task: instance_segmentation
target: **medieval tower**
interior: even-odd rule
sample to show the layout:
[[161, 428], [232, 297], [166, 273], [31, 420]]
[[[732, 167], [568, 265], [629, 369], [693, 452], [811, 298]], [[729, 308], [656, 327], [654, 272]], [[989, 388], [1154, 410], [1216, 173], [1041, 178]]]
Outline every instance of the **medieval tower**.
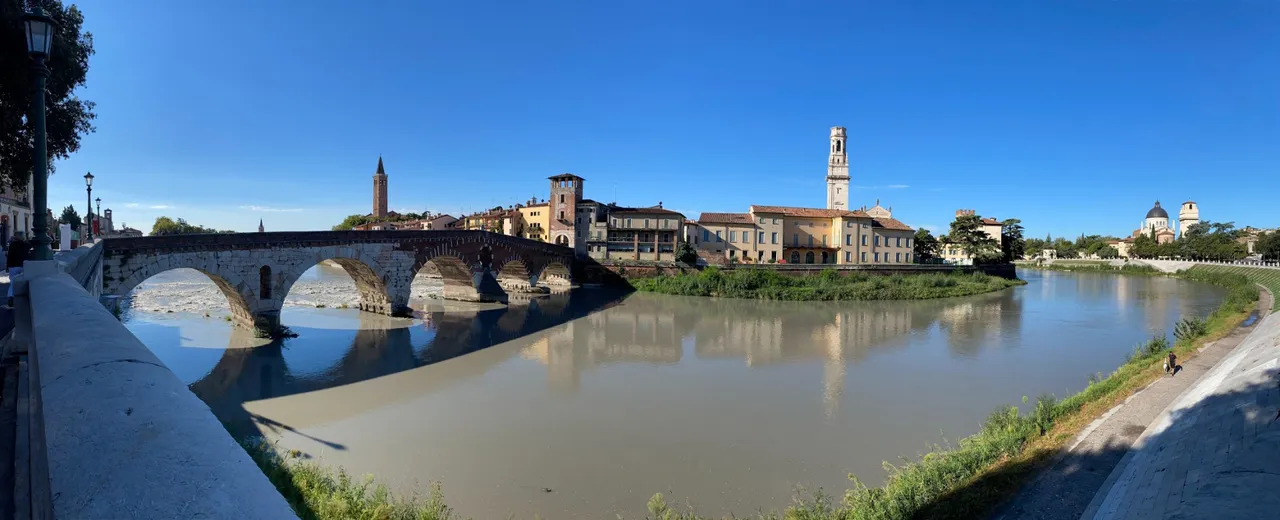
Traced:
[[830, 148], [828, 168], [828, 173], [826, 178], [827, 186], [827, 209], [848, 210], [849, 190], [849, 184], [850, 180], [847, 160], [846, 139], [846, 129], [842, 127], [832, 127], [830, 131]]
[[1185, 234], [1190, 226], [1200, 223], [1198, 206], [1195, 202], [1188, 200], [1182, 204], [1179, 213], [1179, 233]]
[[583, 199], [583, 178], [569, 173], [549, 177], [551, 184], [549, 204], [550, 217], [548, 238], [552, 243], [574, 248], [576, 242], [578, 222], [576, 213], [577, 203]]
[[373, 217], [382, 218], [388, 216], [388, 189], [387, 176], [384, 169], [382, 158], [380, 155], [378, 162], [376, 171], [373, 177]]

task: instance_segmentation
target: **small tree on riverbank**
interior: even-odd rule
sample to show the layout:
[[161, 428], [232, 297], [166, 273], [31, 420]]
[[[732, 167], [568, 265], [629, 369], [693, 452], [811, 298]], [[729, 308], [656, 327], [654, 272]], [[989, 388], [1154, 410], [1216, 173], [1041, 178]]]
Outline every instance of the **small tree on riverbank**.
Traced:
[[683, 241], [677, 248], [675, 257], [677, 261], [691, 265], [696, 265], [698, 257], [697, 253], [688, 241]]
[[956, 245], [967, 255], [973, 258], [975, 263], [990, 263], [1000, 259], [1002, 255], [1000, 244], [996, 238], [990, 236], [982, 230], [981, 216], [974, 214], [959, 215], [951, 224], [948, 236], [949, 243]]

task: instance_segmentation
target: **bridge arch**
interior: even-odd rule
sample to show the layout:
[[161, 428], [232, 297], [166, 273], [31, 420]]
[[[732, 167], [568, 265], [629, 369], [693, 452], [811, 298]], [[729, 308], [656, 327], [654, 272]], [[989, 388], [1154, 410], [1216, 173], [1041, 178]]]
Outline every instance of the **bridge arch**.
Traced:
[[441, 277], [443, 281], [443, 297], [446, 299], [468, 301], [483, 301], [482, 297], [476, 290], [476, 271], [480, 265], [470, 265], [459, 256], [448, 254], [439, 254], [424, 259], [412, 269], [412, 273], [415, 278], [422, 273]]
[[232, 280], [216, 272], [197, 265], [179, 263], [168, 267], [164, 267], [153, 264], [124, 276], [113, 283], [108, 283], [104, 290], [104, 294], [112, 294], [124, 297], [132, 293], [137, 286], [156, 276], [176, 270], [188, 270], [198, 272], [208, 278], [225, 298], [233, 317], [237, 322], [251, 326], [254, 324], [254, 312], [258, 298], [253, 286], [241, 280]]
[[558, 288], [568, 288], [572, 286], [572, 277], [570, 269], [562, 263], [553, 260], [539, 267], [535, 277], [531, 278], [531, 283], [537, 285], [541, 285]]
[[291, 266], [288, 271], [278, 282], [278, 296], [281, 306], [293, 287], [305, 272], [327, 260], [339, 265], [353, 281], [359, 298], [358, 306], [360, 310], [388, 315], [404, 314], [407, 310], [407, 306], [401, 308], [394, 305], [388, 287], [389, 270], [369, 255], [336, 253], [338, 254], [319, 254], [306, 259], [302, 259]]

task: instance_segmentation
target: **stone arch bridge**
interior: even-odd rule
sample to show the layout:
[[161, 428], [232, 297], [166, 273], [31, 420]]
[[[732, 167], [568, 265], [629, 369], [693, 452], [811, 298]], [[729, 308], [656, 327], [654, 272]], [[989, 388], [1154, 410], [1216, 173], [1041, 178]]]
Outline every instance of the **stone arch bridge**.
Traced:
[[279, 331], [279, 315], [288, 292], [305, 271], [325, 260], [333, 260], [353, 278], [359, 294], [361, 310], [390, 315], [408, 315], [411, 283], [420, 270], [436, 271], [444, 280], [444, 298], [469, 301], [507, 301], [507, 291], [529, 291], [540, 285], [571, 285], [574, 251], [569, 248], [487, 231], [372, 231], [282, 232], [166, 236], [104, 239], [103, 294], [124, 296], [148, 278], [171, 269], [192, 268], [208, 276], [228, 299], [236, 324], [272, 333]]

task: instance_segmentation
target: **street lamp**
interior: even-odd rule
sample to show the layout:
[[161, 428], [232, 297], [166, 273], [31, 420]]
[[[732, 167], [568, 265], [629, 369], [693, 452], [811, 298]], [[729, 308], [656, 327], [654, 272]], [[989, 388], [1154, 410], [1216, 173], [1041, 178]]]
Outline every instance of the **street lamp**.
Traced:
[[35, 80], [35, 86], [30, 118], [34, 131], [33, 162], [33, 209], [34, 213], [33, 232], [34, 236], [33, 255], [34, 260], [50, 260], [53, 256], [48, 233], [47, 188], [48, 162], [46, 136], [46, 116], [45, 101], [46, 81], [50, 72], [44, 62], [51, 52], [56, 24], [52, 18], [45, 16], [41, 8], [34, 7], [23, 15], [28, 51], [33, 59], [32, 69]]
[[86, 217], [89, 225], [86, 228], [86, 242], [91, 241], [92, 239], [92, 223], [93, 211], [91, 190], [92, 182], [94, 177], [91, 172], [87, 172], [84, 177], [86, 183], [87, 195], [86, 204], [87, 202], [87, 208]]
[[99, 228], [99, 233], [101, 236], [103, 232], [101, 228], [102, 228], [103, 224], [101, 224], [101, 197], [95, 199], [96, 206], [95, 211], [96, 209], [96, 215], [98, 215]]

